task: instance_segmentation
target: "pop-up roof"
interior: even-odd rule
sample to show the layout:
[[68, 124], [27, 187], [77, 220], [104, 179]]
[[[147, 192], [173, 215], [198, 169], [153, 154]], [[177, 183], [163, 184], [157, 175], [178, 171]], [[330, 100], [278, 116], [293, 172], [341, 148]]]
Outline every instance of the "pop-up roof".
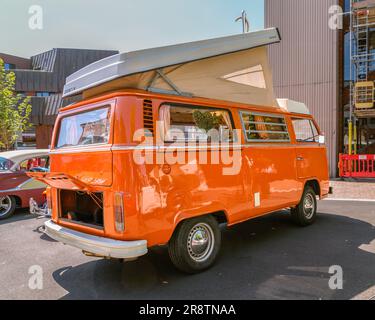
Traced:
[[309, 115], [311, 114], [310, 111], [306, 105], [306, 104], [288, 99], [277, 99], [278, 104], [280, 108], [285, 110], [286, 111], [291, 113], [295, 113]]
[[153, 92], [184, 95], [268, 106], [277, 106], [273, 93], [272, 78], [268, 62], [266, 46], [281, 41], [277, 28], [272, 28], [259, 31], [219, 38], [131, 52], [115, 55], [96, 62], [80, 70], [68, 77], [64, 89], [64, 97], [83, 93], [83, 97], [87, 98], [113, 90], [132, 88], [147, 90]]

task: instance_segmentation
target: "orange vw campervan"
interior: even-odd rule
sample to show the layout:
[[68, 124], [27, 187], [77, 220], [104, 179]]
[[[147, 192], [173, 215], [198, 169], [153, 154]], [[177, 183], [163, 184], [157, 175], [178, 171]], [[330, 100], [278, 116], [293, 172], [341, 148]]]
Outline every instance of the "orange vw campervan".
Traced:
[[211, 266], [217, 257], [221, 241], [219, 224], [224, 223], [229, 227], [244, 221], [290, 207], [293, 220], [302, 227], [314, 223], [317, 210], [317, 197], [324, 198], [329, 192], [328, 171], [326, 149], [320, 129], [304, 104], [282, 99], [273, 99], [272, 80], [267, 62], [266, 45], [281, 41], [277, 29], [269, 29], [247, 34], [116, 55], [93, 64], [68, 77], [64, 92], [65, 96], [83, 94], [82, 101], [60, 110], [55, 126], [51, 151], [51, 172], [30, 174], [49, 185], [48, 202], [53, 218], [45, 224], [47, 234], [57, 240], [75, 247], [92, 256], [130, 260], [146, 254], [149, 247], [168, 245], [170, 257], [177, 268], [189, 273], [199, 272]]

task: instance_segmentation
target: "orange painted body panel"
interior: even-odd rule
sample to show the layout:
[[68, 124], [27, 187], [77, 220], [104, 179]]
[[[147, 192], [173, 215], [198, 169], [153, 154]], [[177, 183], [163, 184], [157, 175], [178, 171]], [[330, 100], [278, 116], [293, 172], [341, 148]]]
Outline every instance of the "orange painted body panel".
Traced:
[[[60, 225], [90, 234], [121, 240], [147, 240], [149, 247], [167, 243], [179, 222], [192, 217], [224, 211], [229, 226], [237, 223], [284, 208], [294, 206], [299, 203], [306, 181], [314, 179], [319, 183], [321, 190], [320, 196], [324, 197], [329, 191], [327, 158], [325, 147], [315, 143], [300, 145], [296, 143], [291, 122], [291, 115], [280, 109], [265, 107], [257, 107], [207, 99], [193, 98], [156, 94], [135, 90], [127, 90], [123, 92], [112, 93], [62, 109], [58, 117], [53, 137], [51, 160], [51, 173], [64, 173], [83, 182], [96, 192], [104, 192], [104, 228], [101, 230], [72, 223], [59, 218], [59, 207], [58, 190], [52, 187], [50, 192], [53, 205], [53, 220]], [[235, 128], [242, 130], [239, 110], [248, 110], [280, 114], [285, 116], [291, 139], [290, 143], [242, 143], [242, 164], [239, 174], [232, 176], [222, 176], [222, 165], [212, 164], [198, 164], [198, 151], [188, 164], [179, 164], [171, 165], [170, 172], [165, 172], [163, 166], [158, 164], [139, 165], [134, 162], [132, 149], [139, 143], [132, 140], [135, 130], [143, 128], [143, 99], [151, 100], [153, 104], [154, 121], [158, 120], [158, 109], [163, 102], [172, 102], [228, 109], [231, 113]], [[112, 126], [108, 144], [100, 146], [88, 146], [63, 149], [55, 149], [54, 145], [59, 131], [60, 120], [67, 115], [110, 104], [112, 111]], [[114, 200], [114, 192], [122, 192], [124, 197], [125, 229], [122, 234], [115, 230]], [[260, 193], [261, 206], [256, 206], [254, 193]], [[157, 149], [153, 154], [169, 152]], [[295, 160], [299, 156], [303, 156], [304, 162]], [[209, 153], [219, 151], [212, 149]]]

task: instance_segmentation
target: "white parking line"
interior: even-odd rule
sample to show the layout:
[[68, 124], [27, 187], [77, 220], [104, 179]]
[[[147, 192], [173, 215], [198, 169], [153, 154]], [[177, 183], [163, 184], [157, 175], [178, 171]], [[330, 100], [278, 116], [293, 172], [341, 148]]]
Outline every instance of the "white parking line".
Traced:
[[352, 298], [351, 300], [373, 300], [375, 297], [375, 286], [373, 286], [361, 293]]
[[356, 199], [340, 198], [327, 198], [322, 201], [338, 201], [355, 202], [375, 202], [375, 199]]

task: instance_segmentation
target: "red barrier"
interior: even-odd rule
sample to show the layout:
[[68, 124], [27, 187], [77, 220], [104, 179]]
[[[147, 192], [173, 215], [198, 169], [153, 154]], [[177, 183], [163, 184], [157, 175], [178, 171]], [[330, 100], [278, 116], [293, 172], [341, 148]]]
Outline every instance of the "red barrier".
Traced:
[[339, 173], [340, 177], [365, 178], [375, 178], [375, 155], [348, 155], [340, 154], [339, 159]]

